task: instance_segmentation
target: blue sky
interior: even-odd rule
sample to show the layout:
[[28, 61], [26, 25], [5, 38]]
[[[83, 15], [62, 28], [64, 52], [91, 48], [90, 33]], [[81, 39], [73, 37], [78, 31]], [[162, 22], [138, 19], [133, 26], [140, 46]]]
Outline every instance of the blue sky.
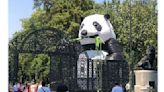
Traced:
[[8, 31], [9, 35], [9, 38], [13, 37], [12, 36], [12, 34], [21, 29], [21, 23], [20, 19], [30, 17], [33, 11], [33, 0], [10, 0], [8, 1], [9, 13], [8, 11], [9, 23], [8, 21], [9, 25], [8, 24], [9, 28], [9, 33]]
[[[9, 38], [12, 38], [12, 33], [13, 35], [16, 31], [20, 31], [21, 29], [21, 23], [20, 19], [25, 18], [26, 18], [30, 17], [33, 11], [33, 0], [9, 0], [8, 2], [9, 6], [8, 4], [9, 8], [8, 7], [9, 11], [9, 14], [8, 12], [9, 16]], [[105, 0], [96, 0], [96, 2], [100, 3], [101, 2]]]

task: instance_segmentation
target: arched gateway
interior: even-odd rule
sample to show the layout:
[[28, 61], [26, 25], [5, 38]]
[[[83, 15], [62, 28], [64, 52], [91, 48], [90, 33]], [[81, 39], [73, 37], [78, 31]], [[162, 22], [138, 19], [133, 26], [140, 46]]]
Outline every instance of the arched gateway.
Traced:
[[42, 29], [34, 30], [24, 33], [20, 34], [22, 35], [17, 36], [10, 41], [9, 46], [9, 51], [13, 50], [12, 51], [15, 53], [11, 55], [13, 63], [8, 67], [13, 69], [9, 73], [9, 80], [12, 81], [17, 81], [19, 68], [19, 54], [22, 53], [44, 54], [48, 54], [50, 58], [50, 68], [49, 79], [52, 84], [51, 87], [52, 90], [56, 89], [55, 88], [53, 84], [54, 82], [55, 84], [56, 85], [59, 81], [64, 80], [66, 81], [64, 82], [68, 85], [69, 89], [72, 89], [76, 87], [76, 79], [77, 73], [76, 68], [77, 68], [78, 52], [80, 52], [79, 44], [74, 42], [69, 42], [65, 36], [64, 38], [64, 33], [61, 31], [55, 28], [50, 28], [46, 29]]

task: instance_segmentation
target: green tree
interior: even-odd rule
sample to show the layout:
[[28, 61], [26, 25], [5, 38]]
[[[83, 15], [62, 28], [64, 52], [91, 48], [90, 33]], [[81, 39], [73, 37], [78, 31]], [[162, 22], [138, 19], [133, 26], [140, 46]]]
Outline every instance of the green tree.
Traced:
[[[35, 0], [34, 5], [35, 8], [38, 9], [42, 8], [46, 13], [46, 18], [48, 14], [49, 18], [50, 19], [46, 19], [48, 20], [46, 24], [49, 27], [54, 27], [56, 28], [64, 31], [68, 37], [72, 37], [72, 38], [76, 36], [78, 34], [74, 34], [77, 33], [79, 27], [80, 17], [88, 15], [90, 13], [89, 11], [93, 9], [94, 1], [90, 0], [82, 0], [84, 1], [78, 0], [50, 0], [48, 1], [52, 3], [52, 5], [49, 11], [47, 11], [43, 8], [44, 6], [44, 2], [48, 0]], [[41, 16], [43, 16], [42, 14]]]
[[[110, 21], [112, 24], [118, 40], [123, 47], [124, 49], [124, 53], [130, 64], [132, 62], [137, 63], [145, 53], [146, 49], [147, 46], [150, 45], [157, 47], [157, 18], [156, 2], [155, 0], [149, 0], [148, 4], [143, 4], [139, 1], [137, 0], [133, 0], [130, 7], [130, 2], [129, 0], [125, 0], [125, 1], [121, 3], [119, 2], [107, 2], [109, 3], [104, 2], [104, 4], [98, 4], [101, 5], [95, 8], [98, 8], [98, 12], [99, 11], [102, 10], [102, 11], [100, 13], [102, 14], [109, 13], [111, 17], [110, 16]], [[129, 56], [131, 52], [135, 56]], [[131, 58], [134, 57], [134, 58], [131, 62], [130, 58]], [[131, 43], [131, 47], [130, 49], [130, 45]], [[104, 10], [103, 11], [102, 9], [106, 9]], [[131, 34], [131, 39], [130, 37]]]

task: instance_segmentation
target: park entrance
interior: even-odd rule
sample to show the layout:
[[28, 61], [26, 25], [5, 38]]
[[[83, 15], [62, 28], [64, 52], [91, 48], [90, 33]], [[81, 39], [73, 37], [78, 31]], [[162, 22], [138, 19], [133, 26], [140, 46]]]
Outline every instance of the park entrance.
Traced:
[[25, 34], [20, 35], [14, 38], [9, 45], [9, 50], [12, 51], [12, 56], [11, 61], [13, 61], [11, 65], [9, 66], [11, 70], [14, 70], [9, 73], [9, 80], [12, 81], [17, 81], [18, 79], [18, 73], [21, 66], [20, 67], [19, 60], [19, 54], [23, 53], [42, 54], [47, 54], [50, 58], [50, 63], [49, 68], [50, 70], [47, 81], [49, 81], [51, 90], [56, 90], [56, 86], [63, 80], [68, 87], [71, 92], [77, 92], [88, 91], [86, 92], [92, 91], [92, 92], [97, 90], [97, 87], [100, 87], [103, 92], [105, 92], [110, 91], [114, 83], [117, 82], [124, 84], [128, 82], [128, 65], [126, 62], [122, 61], [112, 61], [104, 62], [102, 66], [101, 78], [98, 82], [102, 85], [97, 85], [96, 68], [95, 61], [90, 59], [85, 56], [87, 54], [83, 54], [84, 58], [79, 55], [81, 55], [83, 51], [80, 44], [77, 42], [70, 42], [65, 36], [64, 38], [63, 32], [57, 29], [53, 28], [49, 29], [45, 29], [35, 30], [30, 31]]

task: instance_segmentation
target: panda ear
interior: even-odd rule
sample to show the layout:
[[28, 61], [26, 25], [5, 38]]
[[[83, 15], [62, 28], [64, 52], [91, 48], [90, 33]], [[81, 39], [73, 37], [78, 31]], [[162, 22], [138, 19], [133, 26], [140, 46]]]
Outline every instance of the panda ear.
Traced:
[[80, 21], [79, 24], [81, 24], [84, 19], [84, 17], [80, 17]]
[[110, 19], [110, 15], [109, 14], [105, 14], [104, 17], [106, 19]]

